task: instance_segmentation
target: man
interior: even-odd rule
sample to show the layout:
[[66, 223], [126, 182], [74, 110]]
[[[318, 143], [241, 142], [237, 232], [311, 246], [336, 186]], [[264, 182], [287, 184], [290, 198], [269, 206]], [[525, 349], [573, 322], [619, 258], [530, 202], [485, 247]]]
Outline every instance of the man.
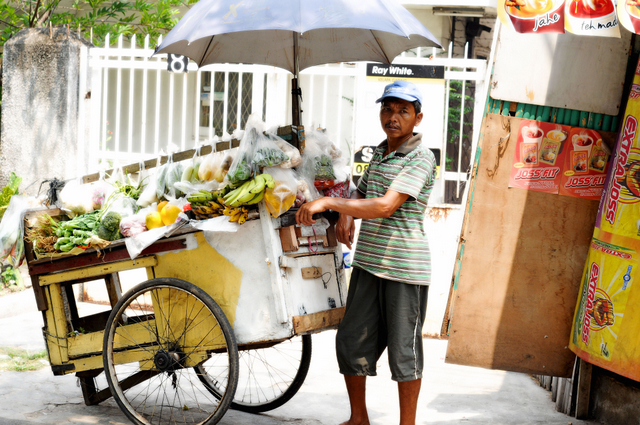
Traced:
[[354, 218], [363, 218], [353, 262], [353, 270], [347, 298], [346, 312], [336, 337], [336, 349], [340, 371], [344, 376], [350, 401], [351, 417], [344, 425], [369, 425], [365, 399], [366, 376], [376, 376], [376, 361], [387, 347], [392, 379], [398, 382], [401, 425], [414, 425], [423, 367], [422, 328], [426, 312], [427, 292], [430, 281], [430, 253], [423, 225], [428, 198], [433, 186], [435, 175], [435, 158], [432, 152], [421, 145], [421, 135], [412, 132], [422, 119], [422, 94], [413, 83], [398, 81], [386, 86], [382, 97], [375, 102], [381, 103], [380, 121], [387, 138], [376, 148], [368, 169], [358, 182], [357, 189], [349, 199], [325, 197], [303, 205], [296, 214], [297, 222], [308, 226], [314, 223], [312, 215], [329, 209], [341, 213], [337, 225], [337, 239], [351, 248], [355, 231]]

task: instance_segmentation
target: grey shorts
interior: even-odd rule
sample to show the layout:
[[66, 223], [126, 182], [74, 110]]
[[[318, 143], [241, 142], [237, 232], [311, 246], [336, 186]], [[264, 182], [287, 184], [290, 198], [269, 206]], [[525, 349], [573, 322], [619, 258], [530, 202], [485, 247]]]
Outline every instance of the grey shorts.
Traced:
[[345, 316], [339, 326], [336, 338], [336, 350], [340, 373], [347, 375], [364, 376], [376, 376], [376, 362], [387, 347], [392, 380], [399, 382], [409, 381], [422, 378], [423, 358], [422, 329], [426, 313], [428, 286], [420, 286], [379, 278], [360, 268], [353, 268], [348, 292]]

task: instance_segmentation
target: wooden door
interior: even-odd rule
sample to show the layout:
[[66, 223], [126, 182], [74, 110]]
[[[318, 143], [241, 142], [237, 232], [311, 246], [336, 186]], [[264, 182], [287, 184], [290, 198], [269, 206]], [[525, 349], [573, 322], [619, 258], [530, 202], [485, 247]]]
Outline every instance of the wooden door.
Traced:
[[[446, 361], [451, 363], [562, 377], [570, 376], [575, 356], [568, 348], [571, 324], [589, 244], [592, 236], [598, 202], [508, 187], [520, 119], [490, 114], [485, 117], [480, 154], [462, 234], [457, 276], [451, 298], [449, 340]], [[616, 134], [604, 133], [602, 139], [611, 144]]]

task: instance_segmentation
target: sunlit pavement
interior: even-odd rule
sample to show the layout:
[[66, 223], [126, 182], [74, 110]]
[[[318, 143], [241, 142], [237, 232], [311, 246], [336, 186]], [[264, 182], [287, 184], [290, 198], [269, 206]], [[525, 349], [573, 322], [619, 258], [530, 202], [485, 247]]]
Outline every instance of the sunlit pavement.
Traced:
[[[529, 424], [574, 425], [596, 424], [589, 421], [580, 421], [557, 412], [548, 392], [541, 388], [529, 375], [445, 364], [446, 341], [425, 339], [425, 369], [418, 411], [418, 424], [460, 424], [525, 425]], [[81, 390], [74, 375], [54, 376], [49, 367], [35, 372], [0, 372], [0, 425], [39, 424], [73, 424], [126, 425], [130, 423], [112, 399], [95, 406], [85, 406]], [[335, 330], [313, 335], [313, 354], [309, 373], [302, 388], [295, 397], [283, 406], [265, 414], [255, 415], [229, 410], [219, 424], [226, 425], [260, 425], [285, 424], [308, 425], [337, 425], [348, 418], [348, 401], [342, 377], [337, 371], [334, 349]], [[37, 311], [32, 292], [30, 290], [0, 298], [0, 345], [39, 350], [44, 348], [41, 313]], [[399, 415], [397, 387], [391, 380], [385, 353], [380, 361], [377, 377], [369, 378], [367, 397], [370, 419], [373, 424], [397, 424]]]

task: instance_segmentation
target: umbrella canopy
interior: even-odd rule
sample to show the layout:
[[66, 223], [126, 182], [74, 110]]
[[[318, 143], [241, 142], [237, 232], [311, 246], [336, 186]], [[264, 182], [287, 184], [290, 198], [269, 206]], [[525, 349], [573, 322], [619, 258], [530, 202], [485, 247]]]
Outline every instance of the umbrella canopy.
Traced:
[[173, 53], [187, 56], [202, 66], [213, 63], [244, 63], [271, 65], [285, 69], [295, 74], [305, 68], [327, 63], [351, 61], [371, 61], [391, 63], [396, 56], [402, 52], [415, 47], [441, 47], [436, 39], [412, 14], [393, 0], [200, 0], [179, 22], [158, 47], [156, 53]]

